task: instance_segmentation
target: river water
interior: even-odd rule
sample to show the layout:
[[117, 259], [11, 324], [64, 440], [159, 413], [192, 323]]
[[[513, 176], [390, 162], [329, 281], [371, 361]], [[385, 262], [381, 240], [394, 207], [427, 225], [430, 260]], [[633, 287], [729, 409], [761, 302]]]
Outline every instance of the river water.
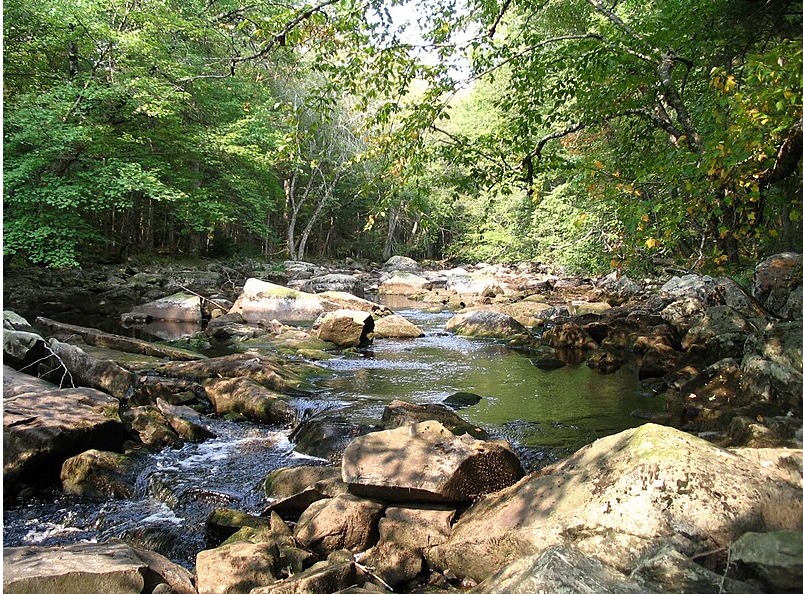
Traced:
[[[359, 410], [360, 416], [381, 420], [383, 407], [396, 398], [419, 404], [439, 402], [455, 392], [470, 392], [481, 396], [480, 403], [457, 412], [461, 417], [512, 443], [528, 468], [536, 468], [565, 456], [594, 440], [644, 422], [631, 414], [635, 410], [657, 413], [664, 409], [664, 402], [640, 385], [634, 368], [625, 367], [611, 375], [602, 375], [581, 364], [550, 371], [538, 369], [525, 353], [510, 350], [492, 341], [474, 340], [448, 334], [442, 329], [452, 313], [426, 313], [416, 309], [395, 310], [426, 331], [426, 337], [413, 340], [377, 340], [370, 349], [321, 362], [321, 373], [312, 387], [315, 408]], [[26, 544], [49, 545], [120, 538], [157, 551], [190, 568], [198, 551], [204, 548], [204, 522], [210, 511], [218, 507], [229, 507], [257, 514], [266, 504], [260, 483], [272, 469], [302, 464], [325, 462], [296, 453], [287, 430], [250, 423], [209, 418], [205, 422], [217, 438], [145, 456], [140, 460], [135, 496], [130, 499], [92, 503], [65, 496], [36, 500], [4, 510], [4, 547]], [[309, 402], [298, 402], [299, 411], [309, 407]]]

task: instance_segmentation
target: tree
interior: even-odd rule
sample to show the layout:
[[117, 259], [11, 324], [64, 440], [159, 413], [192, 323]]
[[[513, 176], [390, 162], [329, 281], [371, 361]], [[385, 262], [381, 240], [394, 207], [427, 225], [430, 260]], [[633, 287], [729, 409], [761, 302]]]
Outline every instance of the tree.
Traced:
[[[789, 2], [760, 3], [733, 0], [699, 3], [677, 0], [648, 3], [624, 2], [606, 3], [595, 0], [553, 0], [532, 5], [506, 1], [498, 10], [485, 2], [473, 3], [478, 14], [483, 15], [488, 40], [475, 51], [475, 77], [509, 76], [498, 105], [507, 116], [507, 137], [511, 151], [520, 155], [526, 186], [533, 196], [549, 170], [570, 182], [578, 196], [588, 193], [599, 201], [612, 202], [624, 228], [629, 254], [639, 257], [671, 248], [693, 258], [696, 244], [700, 256], [719, 261], [737, 261], [741, 242], [762, 232], [772, 222], [762, 214], [774, 184], [794, 176], [799, 187], [800, 56], [799, 49], [800, 15]], [[749, 73], [760, 63], [775, 63], [772, 89]], [[763, 122], [763, 127], [748, 124], [740, 112]], [[795, 191], [786, 196], [793, 203]]]

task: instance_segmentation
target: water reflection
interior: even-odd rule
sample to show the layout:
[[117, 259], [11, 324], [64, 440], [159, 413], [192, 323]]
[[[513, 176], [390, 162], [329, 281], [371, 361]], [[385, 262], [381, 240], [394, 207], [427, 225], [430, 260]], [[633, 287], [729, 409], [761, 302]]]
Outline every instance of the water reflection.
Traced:
[[452, 314], [447, 312], [433, 314], [404, 309], [400, 313], [424, 329], [426, 337], [412, 340], [377, 340], [372, 347], [370, 357], [352, 356], [329, 361], [325, 365], [339, 374], [323, 382], [334, 398], [343, 401], [362, 399], [385, 403], [398, 399], [421, 404], [441, 401], [457, 391], [473, 392], [483, 397], [480, 404], [460, 410], [460, 416], [526, 448], [557, 448], [567, 453], [599, 438], [646, 422], [630, 415], [636, 409], [659, 413], [666, 407], [663, 401], [641, 386], [634, 367], [625, 366], [614, 374], [602, 375], [581, 364], [550, 371], [536, 368], [525, 353], [511, 350], [496, 342], [465, 338], [444, 333], [443, 326]]

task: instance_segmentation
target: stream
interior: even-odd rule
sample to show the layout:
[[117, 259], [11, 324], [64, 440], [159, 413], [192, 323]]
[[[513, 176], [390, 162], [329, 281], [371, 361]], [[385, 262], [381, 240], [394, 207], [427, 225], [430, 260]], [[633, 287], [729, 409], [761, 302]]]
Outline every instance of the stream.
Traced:
[[[480, 403], [457, 411], [461, 417], [512, 443], [527, 469], [538, 468], [564, 457], [596, 439], [646, 422], [632, 411], [661, 412], [665, 403], [640, 384], [635, 368], [626, 366], [611, 375], [602, 375], [581, 364], [550, 371], [538, 369], [524, 352], [513, 351], [491, 341], [462, 338], [445, 332], [443, 326], [453, 314], [393, 308], [425, 331], [426, 337], [412, 340], [376, 340], [370, 349], [320, 362], [321, 373], [311, 390], [312, 398], [294, 403], [299, 410], [344, 409], [368, 418], [381, 419], [383, 407], [396, 398], [419, 404], [439, 402], [455, 392], [470, 392], [481, 396]], [[135, 495], [131, 499], [89, 502], [57, 494], [54, 499], [31, 500], [22, 505], [4, 509], [3, 546], [51, 545], [122, 538], [138, 547], [150, 548], [188, 567], [193, 567], [196, 553], [204, 548], [204, 523], [211, 510], [222, 506], [258, 514], [267, 504], [260, 484], [268, 473], [278, 468], [325, 461], [297, 453], [289, 438], [290, 430], [207, 417], [205, 424], [217, 438], [141, 457]]]

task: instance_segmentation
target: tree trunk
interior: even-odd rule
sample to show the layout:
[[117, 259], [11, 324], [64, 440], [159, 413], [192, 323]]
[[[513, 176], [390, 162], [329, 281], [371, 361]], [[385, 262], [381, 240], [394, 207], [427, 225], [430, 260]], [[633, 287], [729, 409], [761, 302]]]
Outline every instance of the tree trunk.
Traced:
[[388, 230], [382, 253], [383, 260], [386, 261], [392, 256], [394, 251], [393, 246], [395, 233], [400, 217], [400, 212], [401, 208], [395, 206], [390, 209], [388, 221]]

